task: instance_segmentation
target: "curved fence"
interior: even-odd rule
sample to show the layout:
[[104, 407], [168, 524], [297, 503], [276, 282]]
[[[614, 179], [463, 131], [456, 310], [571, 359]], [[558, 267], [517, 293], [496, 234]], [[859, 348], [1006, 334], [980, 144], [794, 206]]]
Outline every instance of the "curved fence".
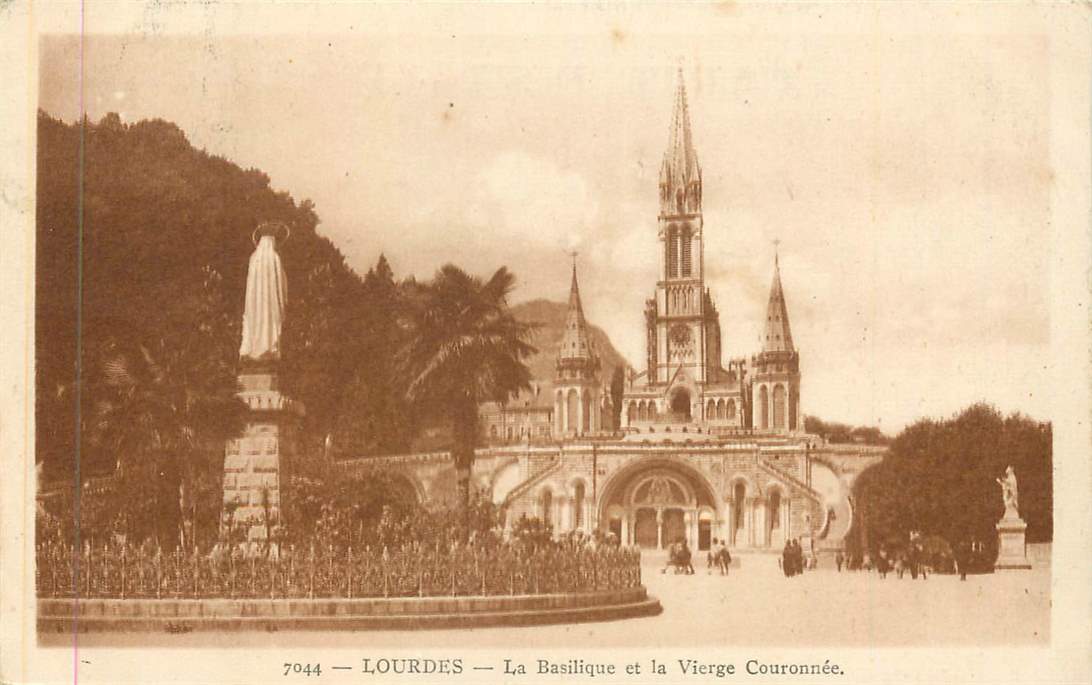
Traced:
[[508, 546], [489, 548], [462, 547], [439, 551], [408, 547], [394, 550], [310, 549], [304, 551], [291, 547], [272, 555], [246, 557], [225, 552], [176, 549], [172, 551], [127, 545], [114, 545], [97, 549], [85, 548], [78, 553], [73, 547], [54, 543], [37, 546], [36, 583], [38, 597], [203, 599], [208, 598], [320, 598], [502, 596], [592, 592], [640, 587], [641, 583], [639, 550], [613, 547], [587, 548], [557, 547], [527, 551]]

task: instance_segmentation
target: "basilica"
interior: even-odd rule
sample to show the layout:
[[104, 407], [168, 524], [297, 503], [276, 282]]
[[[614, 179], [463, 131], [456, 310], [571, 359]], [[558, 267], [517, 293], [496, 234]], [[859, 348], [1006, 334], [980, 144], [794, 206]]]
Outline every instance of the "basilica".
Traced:
[[[659, 174], [658, 239], [662, 247], [658, 280], [644, 310], [648, 350], [640, 369], [628, 372], [620, 409], [613, 407], [582, 305], [575, 263], [572, 272], [566, 321], [552, 380], [546, 393], [536, 384], [532, 398], [482, 408], [482, 433], [486, 446], [479, 450], [474, 467], [475, 484], [504, 509], [508, 526], [522, 516], [542, 518], [557, 533], [573, 531], [613, 533], [623, 544], [660, 549], [682, 538], [699, 551], [721, 538], [737, 551], [778, 550], [792, 537], [819, 551], [843, 547], [855, 519], [852, 483], [864, 469], [882, 459], [883, 448], [829, 444], [805, 432], [802, 419], [800, 357], [793, 341], [776, 253], [761, 349], [749, 357], [724, 359], [719, 314], [705, 282], [701, 168], [693, 141], [685, 87], [680, 74], [667, 147]], [[453, 481], [446, 453], [383, 457], [384, 467], [401, 474], [421, 502], [449, 497]], [[342, 469], [374, 468], [378, 460], [349, 460]]]

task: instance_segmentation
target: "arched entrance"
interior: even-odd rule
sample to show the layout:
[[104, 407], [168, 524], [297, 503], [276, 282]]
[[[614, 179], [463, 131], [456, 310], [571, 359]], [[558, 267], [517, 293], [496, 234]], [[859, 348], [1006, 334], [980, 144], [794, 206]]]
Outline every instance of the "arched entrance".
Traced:
[[707, 550], [711, 548], [714, 517], [712, 511], [708, 510], [704, 510], [699, 514], [698, 535], [698, 550]]
[[608, 531], [617, 533], [623, 545], [634, 544], [644, 548], [661, 549], [680, 539], [685, 540], [694, 551], [709, 549], [712, 528], [718, 518], [713, 490], [704, 476], [685, 463], [668, 458], [649, 458], [626, 467], [613, 476], [604, 486], [600, 507], [600, 520]]
[[765, 542], [767, 546], [777, 549], [784, 545], [789, 527], [791, 500], [785, 497], [780, 487], [773, 487], [769, 490], [766, 502], [765, 529]]
[[691, 396], [689, 391], [685, 388], [679, 388], [672, 394], [670, 402], [670, 409], [673, 420], [688, 422], [691, 420]]
[[638, 508], [633, 518], [634, 522], [634, 531], [632, 543], [644, 548], [656, 548], [660, 546], [660, 541], [659, 522], [657, 521], [656, 510], [649, 508]]

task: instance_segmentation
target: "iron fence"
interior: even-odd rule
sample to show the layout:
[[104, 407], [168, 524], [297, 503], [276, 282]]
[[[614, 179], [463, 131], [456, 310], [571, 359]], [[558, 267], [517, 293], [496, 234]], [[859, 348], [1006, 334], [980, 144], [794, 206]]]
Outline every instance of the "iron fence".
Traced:
[[559, 546], [529, 551], [506, 545], [489, 548], [457, 547], [440, 550], [408, 546], [398, 549], [285, 548], [274, 554], [248, 556], [216, 550], [164, 550], [146, 546], [110, 545], [99, 548], [85, 546], [79, 553], [70, 545], [47, 543], [37, 546], [36, 583], [38, 597], [201, 599], [206, 598], [325, 598], [498, 596], [575, 593], [633, 588], [641, 584], [640, 558], [638, 550], [602, 546], [597, 549]]

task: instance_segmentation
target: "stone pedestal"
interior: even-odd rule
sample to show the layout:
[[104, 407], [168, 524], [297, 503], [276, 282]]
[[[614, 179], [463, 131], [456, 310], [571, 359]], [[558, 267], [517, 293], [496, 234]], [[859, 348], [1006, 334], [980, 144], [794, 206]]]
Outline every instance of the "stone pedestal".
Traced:
[[260, 543], [268, 538], [271, 527], [280, 521], [281, 497], [281, 461], [286, 451], [287, 439], [286, 431], [291, 423], [290, 404], [276, 388], [276, 373], [271, 370], [244, 370], [239, 376], [239, 398], [250, 407], [243, 436], [227, 442], [224, 463], [224, 524], [230, 526], [243, 525], [247, 543]]
[[998, 556], [995, 566], [996, 570], [1009, 569], [1030, 569], [1031, 565], [1027, 557], [1025, 539], [1026, 523], [1017, 515], [1007, 513], [1005, 517], [996, 524], [998, 535]]

